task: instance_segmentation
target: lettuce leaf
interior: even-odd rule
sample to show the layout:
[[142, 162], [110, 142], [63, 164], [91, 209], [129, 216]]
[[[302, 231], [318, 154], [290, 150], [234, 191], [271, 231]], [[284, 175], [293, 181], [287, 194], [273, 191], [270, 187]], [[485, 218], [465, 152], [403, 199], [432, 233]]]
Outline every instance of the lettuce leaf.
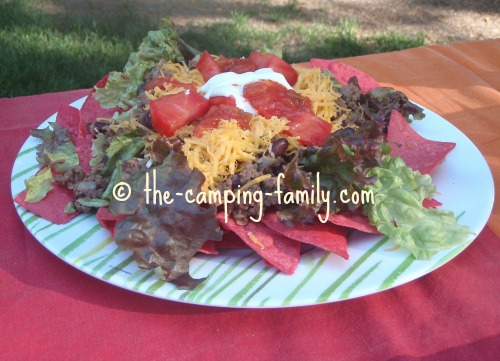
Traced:
[[107, 176], [112, 175], [116, 167], [118, 161], [129, 160], [140, 154], [140, 153], [144, 148], [144, 132], [140, 129], [136, 129], [119, 134], [114, 137], [104, 152], [107, 159], [106, 165], [102, 172], [103, 175]]
[[[115, 241], [121, 248], [131, 250], [135, 260], [141, 268], [150, 269], [161, 268], [164, 279], [176, 285], [181, 289], [193, 289], [205, 279], [193, 279], [189, 274], [189, 262], [207, 240], [218, 241], [223, 237], [216, 216], [216, 209], [215, 205], [206, 206], [188, 202], [183, 196], [176, 197], [176, 193], [185, 194], [189, 190], [193, 192], [193, 200], [200, 190], [206, 178], [196, 169], [192, 170], [188, 167], [186, 157], [180, 152], [172, 151], [161, 165], [149, 168], [143, 167], [126, 178], [116, 179], [122, 182], [126, 182], [130, 188], [130, 196], [125, 202], [113, 198], [108, 206], [111, 213], [118, 214], [125, 214], [129, 215], [116, 225]], [[171, 204], [160, 202], [152, 190], [148, 200], [145, 190], [147, 181], [150, 189], [154, 189], [163, 194], [168, 191], [171, 196]]]
[[134, 107], [137, 103], [137, 90], [140, 85], [144, 83], [146, 74], [151, 71], [158, 62], [163, 59], [167, 61], [180, 62], [189, 60], [196, 55], [197, 51], [191, 48], [182, 41], [174, 30], [173, 24], [167, 21], [164, 28], [156, 31], [150, 31], [141, 43], [137, 52], [131, 54], [122, 72], [111, 72], [104, 88], [96, 88], [94, 96], [103, 108], [112, 108], [117, 106], [123, 109], [127, 110]]
[[42, 140], [42, 143], [38, 144], [36, 150], [36, 157], [41, 169], [45, 167], [53, 167], [57, 172], [62, 173], [79, 164], [79, 159], [74, 145], [71, 140], [69, 133], [54, 122], [50, 122], [49, 124], [52, 129], [48, 127], [41, 129], [34, 129], [31, 131], [31, 135]]
[[380, 232], [390, 237], [394, 243], [410, 250], [416, 259], [428, 259], [437, 252], [463, 242], [470, 232], [469, 228], [458, 224], [453, 212], [431, 208], [427, 209], [422, 206], [423, 200], [432, 197], [436, 190], [429, 175], [423, 175], [408, 168], [401, 159], [396, 157], [384, 156], [382, 165], [371, 170], [368, 176], [377, 176], [375, 184], [365, 187], [369, 191], [374, 191], [374, 203], [364, 204], [364, 210], [370, 221]]
[[25, 181], [26, 189], [26, 196], [25, 201], [31, 203], [35, 203], [41, 201], [52, 188], [53, 188], [52, 183], [54, 180], [51, 169], [48, 167], [31, 177]]
[[360, 204], [338, 202], [340, 193], [343, 189], [348, 192], [348, 198], [353, 193], [361, 190], [365, 186], [374, 182], [375, 178], [368, 175], [371, 169], [380, 165], [383, 148], [382, 145], [384, 140], [381, 125], [375, 121], [368, 121], [355, 128], [345, 128], [332, 133], [321, 147], [311, 147], [305, 150], [299, 158], [298, 163], [304, 170], [314, 174], [319, 172], [322, 189], [330, 191], [331, 197], [331, 204], [336, 204], [337, 208], [353, 211], [362, 205]]

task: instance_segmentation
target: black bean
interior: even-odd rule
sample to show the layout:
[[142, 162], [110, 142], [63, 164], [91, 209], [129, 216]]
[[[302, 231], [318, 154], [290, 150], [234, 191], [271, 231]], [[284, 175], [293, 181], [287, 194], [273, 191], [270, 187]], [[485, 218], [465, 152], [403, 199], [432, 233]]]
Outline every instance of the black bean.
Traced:
[[280, 156], [284, 155], [287, 149], [289, 144], [286, 138], [278, 138], [273, 142], [272, 147], [271, 149], [275, 156]]

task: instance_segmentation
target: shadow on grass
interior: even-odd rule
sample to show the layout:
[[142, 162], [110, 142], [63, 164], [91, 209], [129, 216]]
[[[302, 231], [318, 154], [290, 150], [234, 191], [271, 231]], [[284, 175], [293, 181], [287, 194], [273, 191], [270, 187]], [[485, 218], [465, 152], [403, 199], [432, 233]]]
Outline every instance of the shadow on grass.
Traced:
[[99, 17], [81, 16], [77, 18], [66, 14], [53, 14], [36, 7], [36, 1], [6, 1], [0, 4], [0, 48], [2, 52], [0, 59], [0, 97], [9, 97], [91, 87], [104, 75], [110, 71], [122, 69], [130, 53], [135, 50], [147, 31], [157, 26], [134, 19], [133, 12], [126, 6], [111, 16], [103, 15]]
[[431, 8], [443, 8], [457, 10], [465, 10], [476, 11], [493, 12], [500, 13], [500, 0], [412, 0], [411, 2], [418, 6], [425, 6]]
[[201, 27], [194, 27], [180, 34], [184, 40], [197, 49], [203, 49], [215, 54], [223, 54], [230, 57], [238, 57], [247, 56], [252, 50], [257, 49], [282, 53], [283, 58], [289, 62], [306, 62], [312, 57], [328, 58], [330, 59], [400, 50], [424, 45], [424, 35], [420, 34], [410, 37], [395, 33], [388, 33], [376, 34], [369, 37], [360, 37], [357, 33], [357, 26], [355, 22], [348, 20], [341, 21], [337, 27], [326, 27], [320, 24], [311, 26], [286, 26], [274, 31], [262, 31], [250, 28], [233, 19], [232, 22], [214, 24]]

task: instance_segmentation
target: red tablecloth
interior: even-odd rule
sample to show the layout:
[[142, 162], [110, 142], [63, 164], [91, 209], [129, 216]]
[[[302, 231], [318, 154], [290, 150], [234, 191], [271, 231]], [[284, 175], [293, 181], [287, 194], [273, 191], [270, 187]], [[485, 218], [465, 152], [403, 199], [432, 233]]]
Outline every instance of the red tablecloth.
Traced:
[[[499, 265], [500, 243], [500, 211], [497, 203], [488, 226], [466, 250], [445, 266], [411, 283], [367, 297], [311, 307], [263, 310], [211, 308], [159, 300], [120, 289], [95, 279], [69, 266], [51, 254], [33, 238], [17, 216], [10, 195], [10, 171], [17, 153], [30, 130], [56, 111], [60, 103], [69, 103], [86, 94], [86, 90], [0, 100], [1, 195], [0, 206], [2, 240], [0, 244], [0, 358], [7, 360], [92, 360], [96, 359], [191, 360], [282, 360], [360, 360], [383, 359], [399, 360], [432, 359], [495, 360], [500, 354], [500, 278]], [[362, 69], [383, 83], [393, 85], [407, 93], [411, 98], [448, 119], [472, 139], [486, 157], [498, 185], [500, 177], [500, 119], [500, 41], [491, 40], [444, 46], [423, 47], [399, 52], [344, 59], [347, 63]]]

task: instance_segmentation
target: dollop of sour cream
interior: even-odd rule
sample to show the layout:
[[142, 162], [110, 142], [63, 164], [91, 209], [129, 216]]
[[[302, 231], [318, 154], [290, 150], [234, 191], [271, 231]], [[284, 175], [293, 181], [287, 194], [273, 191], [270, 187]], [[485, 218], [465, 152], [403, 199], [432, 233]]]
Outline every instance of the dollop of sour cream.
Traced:
[[227, 72], [218, 74], [209, 79], [199, 90], [203, 93], [204, 97], [208, 99], [213, 96], [223, 96], [227, 97], [232, 96], [235, 98], [237, 107], [245, 111], [255, 115], [257, 112], [243, 96], [243, 89], [245, 85], [261, 80], [271, 80], [281, 84], [288, 89], [292, 89], [282, 74], [274, 71], [270, 68], [263, 68], [255, 71], [239, 74], [232, 72]]

